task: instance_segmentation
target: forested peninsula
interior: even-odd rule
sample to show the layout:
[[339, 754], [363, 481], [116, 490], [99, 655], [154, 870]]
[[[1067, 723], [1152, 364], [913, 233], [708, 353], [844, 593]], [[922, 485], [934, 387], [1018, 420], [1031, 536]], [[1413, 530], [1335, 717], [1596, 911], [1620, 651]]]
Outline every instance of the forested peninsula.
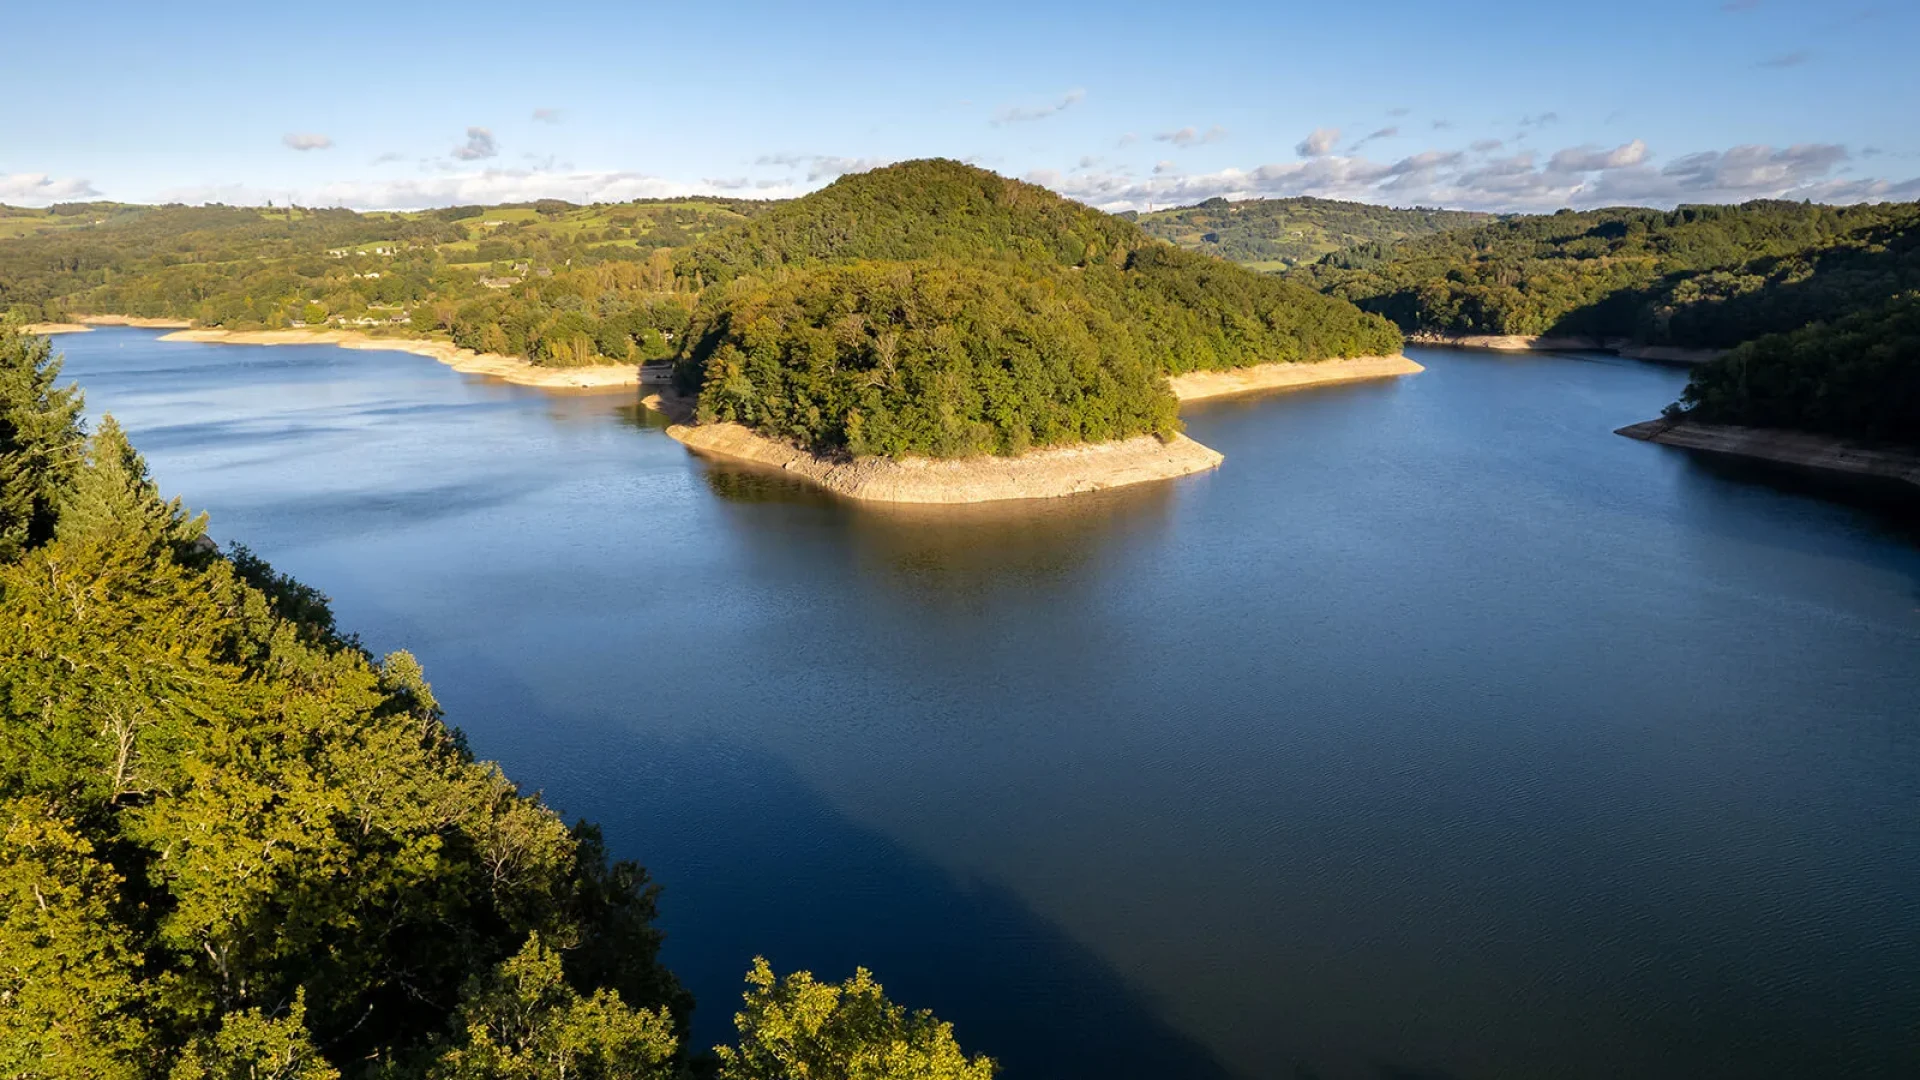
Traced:
[[[1665, 421], [1622, 430], [1639, 437], [1805, 464], [1901, 455], [1920, 440], [1920, 203], [1834, 207], [1803, 203], [1755, 202], [1737, 206], [1683, 206], [1673, 211], [1616, 209], [1513, 218], [1468, 229], [1336, 253], [1290, 275], [1390, 318], [1415, 339], [1511, 347], [1612, 348], [1631, 356], [1701, 359], [1681, 400], [1668, 409]], [[1771, 452], [1759, 436], [1711, 435], [1712, 427], [1800, 433]], [[1827, 439], [1826, 452], [1808, 454], [1808, 435]]]
[[89, 433], [45, 341], [0, 326], [0, 884], [0, 1075], [12, 1078], [223, 1080], [575, 1080], [786, 1080], [799, 1075], [901, 1080], [988, 1080], [994, 1062], [961, 1052], [950, 1026], [892, 1003], [865, 970], [838, 984], [751, 963], [732, 1043], [705, 1053], [687, 1043], [691, 999], [658, 960], [657, 888], [637, 864], [611, 859], [592, 824], [566, 822], [470, 750], [446, 722], [419, 665], [404, 652], [376, 658], [336, 625], [324, 597], [235, 545], [223, 553], [208, 539], [206, 519], [161, 498], [140, 457], [110, 416]]

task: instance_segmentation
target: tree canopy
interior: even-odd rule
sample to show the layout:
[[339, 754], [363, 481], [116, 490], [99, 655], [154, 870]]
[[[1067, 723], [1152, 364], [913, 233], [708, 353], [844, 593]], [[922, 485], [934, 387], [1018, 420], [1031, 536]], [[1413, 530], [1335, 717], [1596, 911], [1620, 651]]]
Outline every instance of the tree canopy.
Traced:
[[1213, 255], [1261, 270], [1278, 270], [1311, 262], [1329, 253], [1366, 244], [1387, 244], [1428, 234], [1483, 224], [1495, 219], [1495, 214], [1419, 207], [1404, 209], [1303, 196], [1287, 198], [1232, 201], [1217, 197], [1192, 206], [1120, 215], [1137, 222], [1148, 235], [1189, 250]]
[[[338, 630], [321, 594], [281, 575], [240, 547], [221, 554], [177, 500], [164, 502], [122, 429], [106, 416], [90, 434], [80, 424], [78, 393], [55, 387], [60, 367], [43, 343], [0, 325], [0, 505], [7, 512], [0, 580], [0, 1075], [13, 1080], [262, 1080], [482, 1080], [668, 1080], [689, 1075], [689, 997], [659, 962], [654, 887], [637, 864], [610, 859], [594, 826], [567, 823], [470, 750], [444, 719], [419, 664], [403, 652], [376, 659]], [[861, 997], [878, 1026], [836, 1026], [832, 1054], [863, 1063], [850, 1077], [916, 1080], [958, 1058], [948, 1029]], [[789, 1037], [772, 1009], [740, 1028], [743, 1049]], [[988, 1076], [992, 1065], [971, 1058], [967, 1078]]]

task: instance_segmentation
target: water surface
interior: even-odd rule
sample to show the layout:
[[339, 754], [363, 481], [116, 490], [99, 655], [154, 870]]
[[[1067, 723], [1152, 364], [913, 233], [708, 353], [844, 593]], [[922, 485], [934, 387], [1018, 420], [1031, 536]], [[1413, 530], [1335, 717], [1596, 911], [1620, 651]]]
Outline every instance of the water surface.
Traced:
[[751, 956], [837, 978], [865, 963], [900, 1000], [934, 1009], [1016, 1077], [1772, 1077], [1920, 1075], [1920, 550], [1891, 518], [1609, 434], [1676, 397], [1684, 372], [1592, 355], [1511, 357], [1410, 350], [1430, 371], [1410, 379], [1219, 402], [1188, 410], [1189, 433], [1228, 456], [1219, 472], [1147, 488], [1031, 505], [910, 511], [851, 507], [771, 477], [693, 460], [624, 394], [560, 395], [484, 381], [405, 354], [168, 343], [125, 329], [58, 339], [90, 402], [125, 422], [167, 491], [213, 513], [213, 530], [332, 595], [340, 620], [376, 650], [413, 649], [472, 745], [569, 814], [591, 817], [662, 882], [668, 960], [700, 997], [696, 1038], [723, 1039]]

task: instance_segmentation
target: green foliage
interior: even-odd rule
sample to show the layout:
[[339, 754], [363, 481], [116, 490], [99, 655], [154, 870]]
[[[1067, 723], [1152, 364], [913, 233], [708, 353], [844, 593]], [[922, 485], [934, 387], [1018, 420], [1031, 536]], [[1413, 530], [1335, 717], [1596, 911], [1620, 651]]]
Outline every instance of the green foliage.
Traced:
[[1335, 251], [1366, 244], [1388, 244], [1418, 236], [1483, 224], [1496, 218], [1493, 214], [1425, 208], [1400, 209], [1310, 197], [1237, 201], [1215, 198], [1195, 206], [1129, 215], [1148, 235], [1175, 245], [1261, 269], [1284, 268], [1308, 262]]
[[[9, 1075], [156, 1075], [177, 1064], [183, 1075], [325, 1075], [330, 1068], [416, 1060], [447, 1032], [474, 982], [536, 934], [558, 955], [596, 950], [572, 965], [569, 984], [590, 1000], [604, 989], [661, 1018], [689, 1003], [657, 961], [653, 890], [636, 866], [610, 862], [591, 829], [572, 830], [490, 766], [473, 760], [446, 725], [416, 662], [399, 654], [378, 665], [334, 633], [322, 599], [245, 555], [240, 566], [207, 550], [198, 521], [159, 497], [123, 434], [109, 419], [89, 441], [58, 503], [51, 533], [0, 566], [0, 792], [8, 843], [0, 856], [0, 996], [0, 1054]], [[66, 438], [81, 439], [76, 417], [50, 398], [36, 424], [65, 418]], [[0, 350], [15, 368], [45, 360], [18, 348]]]
[[17, 558], [28, 546], [51, 538], [55, 505], [62, 496], [80, 457], [79, 413], [83, 402], [76, 389], [55, 387], [60, 368], [46, 340], [12, 332], [0, 324], [0, 562]]
[[1695, 368], [1678, 412], [1705, 422], [1792, 429], [1920, 446], [1920, 294], [1908, 294], [1830, 323], [1818, 323], [1790, 333], [1764, 336], [1742, 345], [1717, 361]]
[[766, 959], [757, 957], [749, 974], [744, 1009], [735, 1016], [739, 1047], [716, 1047], [722, 1080], [990, 1080], [997, 1068], [993, 1060], [983, 1056], [967, 1057], [953, 1039], [952, 1028], [925, 1011], [910, 1013], [889, 1000], [865, 968], [839, 985], [816, 982], [809, 972], [799, 972], [777, 980]]
[[1013, 264], [865, 263], [839, 265], [739, 283], [701, 317], [694, 360], [706, 378], [699, 411], [703, 421], [734, 420], [820, 451], [949, 457], [1020, 452], [1033, 447], [1177, 431], [1174, 402], [1143, 339], [1063, 276]]
[[1781, 202], [1754, 202], [1739, 206], [1684, 206], [1676, 210], [1615, 209], [1514, 218], [1478, 228], [1423, 237], [1391, 246], [1368, 245], [1329, 256], [1292, 276], [1392, 319], [1408, 332], [1451, 334], [1555, 334], [1696, 347], [1729, 347], [1763, 334], [1790, 331], [1813, 321], [1834, 319], [1920, 285], [1920, 204], [1837, 207]]
[[[0, 560], [0, 1077], [17, 1080], [313, 1080], [661, 1080], [681, 1076], [690, 997], [658, 962], [657, 891], [637, 864], [611, 860], [594, 826], [572, 826], [466, 750], [413, 657], [396, 652], [378, 663], [336, 631], [324, 598], [240, 548], [223, 559], [204, 540], [201, 521], [160, 498], [141, 459], [109, 417], [86, 439], [70, 393], [40, 390], [13, 401], [10, 423], [74, 451], [69, 472], [49, 490], [51, 520]], [[848, 995], [845, 1018], [819, 1029], [857, 1077], [985, 1077], [989, 1066], [961, 1058], [944, 1026], [886, 1005], [875, 987]], [[58, 365], [0, 329], [0, 386], [27, 386]], [[38, 474], [9, 472], [8, 497]]]
[[564, 978], [561, 959], [535, 934], [518, 953], [469, 990], [454, 1022], [462, 1042], [443, 1053], [428, 1074], [431, 1080], [636, 1080], [672, 1077], [678, 1044], [666, 1009], [637, 1010], [626, 1007], [617, 993], [603, 989], [583, 998]]
[[700, 389], [702, 419], [737, 421], [819, 452], [954, 457], [1177, 431], [1174, 405], [1163, 374], [1398, 352], [1401, 337], [1386, 321], [1308, 288], [1155, 242], [1129, 224], [1038, 188], [953, 162], [921, 160], [853, 176], [696, 245], [682, 258], [682, 273], [711, 281], [687, 335], [679, 375], [683, 387]]
[[214, 1034], [193, 1037], [169, 1075], [169, 1080], [338, 1080], [339, 1072], [316, 1051], [305, 1025], [304, 993], [297, 992], [285, 1015], [269, 1016], [256, 1007], [226, 1014]]
[[682, 274], [704, 284], [723, 282], [744, 274], [844, 260], [1003, 259], [1060, 266], [1120, 265], [1131, 250], [1151, 242], [1132, 225], [1038, 187], [952, 161], [933, 159], [907, 162], [845, 177], [806, 197], [778, 205], [749, 223], [708, 236], [681, 255]]

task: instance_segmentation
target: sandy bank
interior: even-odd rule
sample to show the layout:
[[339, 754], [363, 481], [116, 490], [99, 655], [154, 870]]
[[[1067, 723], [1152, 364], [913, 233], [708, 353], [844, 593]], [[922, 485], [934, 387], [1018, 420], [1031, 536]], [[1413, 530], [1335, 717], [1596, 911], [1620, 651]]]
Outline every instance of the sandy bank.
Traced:
[[90, 332], [93, 328], [84, 324], [65, 322], [26, 323], [21, 329], [26, 335], [47, 336], [62, 334]]
[[1725, 350], [1639, 344], [1626, 339], [1602, 339], [1580, 336], [1482, 335], [1449, 335], [1429, 333], [1419, 333], [1408, 336], [1409, 343], [1425, 346], [1514, 352], [1547, 351], [1598, 351], [1611, 352], [1626, 358], [1659, 363], [1691, 365], [1709, 362], [1724, 354]]
[[633, 387], [640, 384], [640, 374], [636, 366], [625, 364], [572, 368], [546, 368], [516, 357], [478, 353], [442, 341], [374, 337], [354, 331], [315, 331], [299, 330], [235, 331], [216, 329], [186, 329], [163, 335], [160, 340], [263, 345], [329, 344], [351, 349], [404, 352], [432, 358], [460, 372], [490, 376], [515, 384], [556, 389], [601, 389]]
[[1798, 432], [1658, 419], [1618, 429], [1616, 434], [1670, 446], [1775, 463], [1818, 472], [1855, 477], [1870, 477], [1903, 482], [1920, 488], [1920, 453], [1864, 446], [1837, 438]]
[[1051, 498], [1177, 477], [1216, 468], [1224, 458], [1219, 453], [1182, 435], [1167, 443], [1148, 435], [1115, 442], [1039, 450], [1011, 458], [984, 457], [956, 460], [866, 458], [842, 460], [821, 457], [731, 423], [692, 425], [677, 423], [667, 428], [667, 434], [699, 453], [776, 469], [855, 500], [899, 503], [944, 504]]
[[89, 315], [79, 317], [78, 322], [92, 326], [117, 326], [153, 329], [183, 329], [191, 327], [192, 323], [187, 320], [137, 317], [118, 315]]
[[1425, 368], [1406, 357], [1397, 355], [1388, 357], [1368, 357], [1301, 363], [1276, 363], [1229, 370], [1192, 372], [1170, 378], [1169, 383], [1177, 398], [1185, 402], [1253, 392], [1383, 378], [1418, 373]]

